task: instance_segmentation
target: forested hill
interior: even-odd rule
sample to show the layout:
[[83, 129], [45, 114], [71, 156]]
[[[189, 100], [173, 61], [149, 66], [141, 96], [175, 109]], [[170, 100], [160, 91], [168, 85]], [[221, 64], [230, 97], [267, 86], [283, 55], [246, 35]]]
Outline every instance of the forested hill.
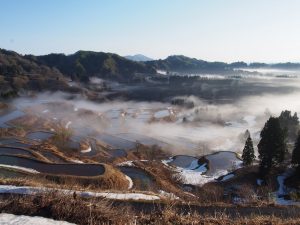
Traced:
[[94, 76], [103, 78], [129, 82], [143, 78], [144, 74], [155, 74], [156, 70], [150, 66], [140, 62], [135, 62], [115, 54], [98, 52], [84, 51], [79, 51], [74, 54], [69, 55], [59, 54], [51, 54], [42, 56], [22, 55], [15, 52], [2, 49], [0, 49], [0, 96], [4, 97], [16, 95], [17, 92], [24, 89], [27, 90], [35, 90], [39, 91], [44, 90], [62, 90], [71, 89], [66, 82], [71, 79], [82, 81], [88, 81], [90, 77]]
[[179, 72], [200, 73], [200, 72], [207, 73], [212, 73], [221, 72], [223, 73], [227, 71], [232, 71], [232, 66], [231, 68], [229, 64], [221, 62], [208, 62], [203, 60], [199, 60], [194, 58], [190, 58], [182, 55], [172, 55], [174, 56], [170, 56], [165, 59], [146, 62], [146, 64], [155, 68], [162, 70], [170, 71], [175, 72]]
[[66, 81], [62, 73], [58, 70], [54, 68], [51, 68], [45, 65], [41, 65], [23, 56], [11, 51], [0, 49], [0, 97], [7, 97], [16, 95], [18, 91], [22, 89], [43, 90], [52, 90], [65, 89], [67, 85]]
[[223, 73], [221, 74], [231, 73], [235, 70], [244, 68], [253, 69], [261, 69], [259, 68], [268, 69], [294, 70], [300, 70], [300, 63], [289, 63], [291, 62], [283, 63], [268, 64], [264, 63], [250, 63], [248, 64], [242, 61], [238, 62], [229, 63], [221, 62], [211, 62], [188, 57], [181, 55], [175, 55], [165, 58], [167, 59], [162, 59], [145, 62], [148, 65], [157, 69], [162, 70], [173, 72], [186, 73], [209, 73], [207, 74], [216, 73]]
[[24, 57], [41, 65], [46, 65], [52, 68], [56, 68], [64, 74], [76, 79], [77, 78], [82, 81], [87, 81], [89, 77], [94, 76], [104, 78], [116, 79], [122, 81], [122, 80], [126, 81], [134, 79], [136, 74], [152, 74], [156, 73], [155, 69], [149, 65], [142, 63], [129, 60], [116, 54], [99, 52], [85, 51], [79, 51], [74, 54], [69, 55], [59, 54], [52, 54], [41, 56], [35, 56], [29, 55]]

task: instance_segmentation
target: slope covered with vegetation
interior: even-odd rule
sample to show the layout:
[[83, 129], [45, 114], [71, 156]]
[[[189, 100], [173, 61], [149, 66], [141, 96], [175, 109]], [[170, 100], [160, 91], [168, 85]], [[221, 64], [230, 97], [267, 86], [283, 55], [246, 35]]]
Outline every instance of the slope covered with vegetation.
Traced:
[[56, 90], [67, 87], [63, 74], [58, 70], [54, 68], [51, 68], [45, 65], [41, 65], [14, 52], [0, 49], [0, 95], [3, 97], [14, 96], [19, 90], [24, 89], [45, 90], [49, 89], [52, 90]]
[[152, 67], [138, 62], [134, 62], [116, 54], [99, 52], [85, 51], [79, 51], [74, 54], [70, 55], [58, 54], [52, 54], [41, 56], [26, 56], [26, 58], [31, 60], [41, 65], [46, 65], [52, 68], [56, 68], [63, 73], [75, 79], [78, 79], [82, 81], [86, 81], [92, 76], [103, 78], [122, 80], [124, 81], [129, 80], [135, 79], [136, 75], [142, 73], [148, 74], [152, 74], [156, 72]]

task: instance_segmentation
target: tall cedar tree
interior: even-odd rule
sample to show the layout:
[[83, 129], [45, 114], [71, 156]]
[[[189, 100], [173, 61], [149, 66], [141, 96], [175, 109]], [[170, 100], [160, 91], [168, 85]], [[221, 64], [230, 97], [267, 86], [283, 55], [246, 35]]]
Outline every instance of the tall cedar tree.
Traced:
[[287, 149], [286, 144], [286, 139], [284, 130], [281, 128], [279, 119], [278, 118], [270, 117], [268, 121], [266, 122], [264, 127], [260, 135], [261, 139], [258, 145], [258, 147], [259, 157], [261, 161], [260, 164], [260, 169], [261, 175], [266, 176], [269, 171], [272, 167], [277, 165], [284, 161], [285, 154]]
[[281, 128], [286, 132], [287, 137], [289, 140], [294, 142], [296, 140], [299, 129], [299, 119], [296, 112], [292, 115], [291, 111], [285, 110], [286, 111], [282, 111], [279, 117], [279, 120]]
[[292, 164], [293, 164], [298, 167], [300, 166], [300, 135], [299, 133], [293, 150], [292, 157], [292, 162], [291, 160]]
[[253, 145], [253, 144], [250, 134], [247, 139], [244, 147], [242, 156], [243, 162], [243, 164], [247, 166], [247, 165], [251, 165], [253, 162], [255, 158], [254, 150]]

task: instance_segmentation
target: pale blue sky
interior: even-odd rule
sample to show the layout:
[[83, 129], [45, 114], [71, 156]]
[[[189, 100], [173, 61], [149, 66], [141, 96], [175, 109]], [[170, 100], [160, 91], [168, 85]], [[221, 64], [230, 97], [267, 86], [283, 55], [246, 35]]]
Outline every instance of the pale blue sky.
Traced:
[[206, 60], [231, 61], [243, 60], [248, 62], [255, 61], [275, 62], [282, 61], [300, 61], [300, 0], [295, 0], [0, 0], [0, 48], [10, 49], [25, 54], [45, 54], [53, 52], [73, 53], [79, 49], [117, 53], [123, 55], [141, 53], [154, 58], [162, 58], [174, 54], [181, 54]]

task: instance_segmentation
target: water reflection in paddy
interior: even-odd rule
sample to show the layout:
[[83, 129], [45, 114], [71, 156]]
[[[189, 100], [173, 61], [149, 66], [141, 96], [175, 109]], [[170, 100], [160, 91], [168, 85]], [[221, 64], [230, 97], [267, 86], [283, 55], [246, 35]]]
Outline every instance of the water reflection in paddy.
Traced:
[[26, 135], [26, 138], [33, 140], [40, 141], [42, 141], [46, 140], [54, 135], [53, 133], [41, 131], [35, 131], [37, 132], [32, 132]]
[[175, 156], [171, 159], [174, 159], [168, 164], [183, 168], [186, 168], [190, 167], [193, 162], [198, 162], [198, 158], [192, 156], [184, 155], [177, 155], [179, 156]]
[[0, 126], [1, 128], [5, 128], [10, 127], [7, 123], [10, 121], [25, 115], [25, 113], [19, 110], [14, 110], [16, 111], [9, 112], [9, 113], [2, 116], [0, 116]]
[[0, 147], [0, 154], [11, 155], [21, 155], [26, 156], [33, 157], [33, 154], [29, 151], [17, 148], [4, 147]]
[[121, 171], [122, 172], [132, 179], [134, 184], [134, 187], [141, 190], [149, 190], [154, 187], [155, 184], [153, 180], [149, 174], [143, 170], [139, 168], [133, 167], [119, 167], [119, 168]]
[[166, 145], [168, 144], [157, 139], [140, 134], [134, 133], [121, 133], [116, 135], [119, 137], [125, 139], [132, 142], [136, 143], [137, 141], [145, 145], [149, 145], [150, 146], [154, 145], [158, 145], [162, 147], [168, 146]]
[[28, 148], [33, 145], [31, 144], [20, 142], [20, 140], [13, 138], [9, 138], [7, 139], [0, 139], [0, 145], [6, 145], [14, 147]]
[[99, 140], [109, 145], [113, 148], [118, 149], [131, 149], [135, 147], [137, 143], [130, 141], [111, 135], [102, 133], [103, 134], [100, 134], [95, 137], [97, 141], [98, 140]]
[[212, 175], [218, 172], [219, 171], [230, 170], [235, 167], [241, 164], [241, 160], [237, 158], [236, 153], [227, 151], [223, 151], [214, 154], [208, 155], [205, 157], [209, 162], [209, 168], [207, 172], [207, 175]]
[[41, 154], [52, 162], [55, 163], [65, 163], [67, 162], [53, 153], [48, 151], [44, 151], [39, 153], [41, 153]]
[[99, 164], [57, 164], [45, 163], [40, 161], [19, 157], [14, 156], [0, 155], [0, 164], [23, 167], [26, 168], [35, 170], [42, 173], [46, 173], [56, 175], [62, 175], [85, 176], [97, 176], [102, 175], [105, 171], [105, 169], [103, 165]]
[[126, 151], [122, 149], [112, 149], [107, 152], [112, 156], [112, 158], [126, 157], [127, 155]]

